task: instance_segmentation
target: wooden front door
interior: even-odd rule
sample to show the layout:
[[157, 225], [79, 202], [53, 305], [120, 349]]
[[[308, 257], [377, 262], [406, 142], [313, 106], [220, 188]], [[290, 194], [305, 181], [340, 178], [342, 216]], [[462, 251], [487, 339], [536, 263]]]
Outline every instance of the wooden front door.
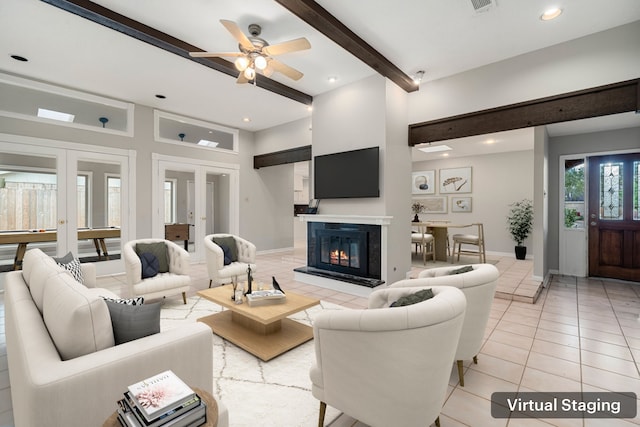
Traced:
[[640, 183], [640, 153], [594, 157], [589, 158], [589, 213], [588, 217], [589, 237], [589, 276], [635, 281], [640, 281], [640, 210], [639, 205]]

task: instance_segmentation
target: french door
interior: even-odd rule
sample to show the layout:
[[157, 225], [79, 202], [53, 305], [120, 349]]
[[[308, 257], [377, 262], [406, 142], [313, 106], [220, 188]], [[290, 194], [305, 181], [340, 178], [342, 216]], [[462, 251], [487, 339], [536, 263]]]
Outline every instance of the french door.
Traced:
[[640, 153], [593, 157], [589, 157], [589, 213], [588, 218], [589, 240], [589, 276], [602, 277], [634, 281], [640, 281], [640, 209], [639, 205], [640, 185]]

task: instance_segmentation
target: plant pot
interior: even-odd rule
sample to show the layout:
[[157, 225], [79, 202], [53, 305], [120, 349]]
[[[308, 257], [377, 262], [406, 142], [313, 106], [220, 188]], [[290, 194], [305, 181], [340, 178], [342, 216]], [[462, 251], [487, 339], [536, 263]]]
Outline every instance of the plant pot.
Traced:
[[527, 250], [526, 246], [515, 246], [515, 251], [516, 259], [520, 260], [524, 260], [526, 256], [526, 250]]
[[419, 214], [415, 214], [413, 219], [412, 222], [418, 222], [420, 221], [418, 215]]

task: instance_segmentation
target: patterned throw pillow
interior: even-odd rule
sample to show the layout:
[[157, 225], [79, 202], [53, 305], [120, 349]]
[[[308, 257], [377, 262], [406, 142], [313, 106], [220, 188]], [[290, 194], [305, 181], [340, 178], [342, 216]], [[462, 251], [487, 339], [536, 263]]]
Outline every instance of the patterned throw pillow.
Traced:
[[76, 281], [84, 285], [84, 279], [82, 270], [80, 262], [77, 258], [76, 259], [70, 251], [64, 257], [58, 258], [53, 258], [57, 264], [67, 270]]
[[158, 274], [159, 270], [159, 261], [157, 257], [152, 253], [148, 252], [143, 253], [139, 254], [142, 266], [141, 275], [142, 279], [154, 277]]
[[135, 250], [139, 257], [143, 253], [148, 252], [153, 254], [157, 257], [159, 265], [159, 273], [165, 273], [169, 271], [169, 260], [167, 248], [166, 243], [162, 242], [144, 243], [137, 243]]
[[144, 297], [138, 297], [127, 299], [119, 299], [107, 297], [102, 296], [102, 297], [105, 301], [109, 301], [120, 304], [129, 305], [142, 305], [144, 302]]

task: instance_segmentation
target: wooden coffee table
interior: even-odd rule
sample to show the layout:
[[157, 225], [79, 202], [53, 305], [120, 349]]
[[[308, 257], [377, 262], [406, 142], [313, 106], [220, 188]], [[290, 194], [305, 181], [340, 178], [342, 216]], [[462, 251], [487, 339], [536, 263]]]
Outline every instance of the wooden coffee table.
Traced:
[[243, 304], [237, 304], [231, 299], [232, 291], [231, 285], [227, 285], [199, 291], [198, 295], [228, 309], [197, 320], [208, 325], [214, 333], [265, 361], [269, 360], [313, 338], [313, 328], [286, 317], [319, 304], [319, 300], [290, 292], [286, 292], [286, 302], [278, 304], [250, 307], [245, 298]]

